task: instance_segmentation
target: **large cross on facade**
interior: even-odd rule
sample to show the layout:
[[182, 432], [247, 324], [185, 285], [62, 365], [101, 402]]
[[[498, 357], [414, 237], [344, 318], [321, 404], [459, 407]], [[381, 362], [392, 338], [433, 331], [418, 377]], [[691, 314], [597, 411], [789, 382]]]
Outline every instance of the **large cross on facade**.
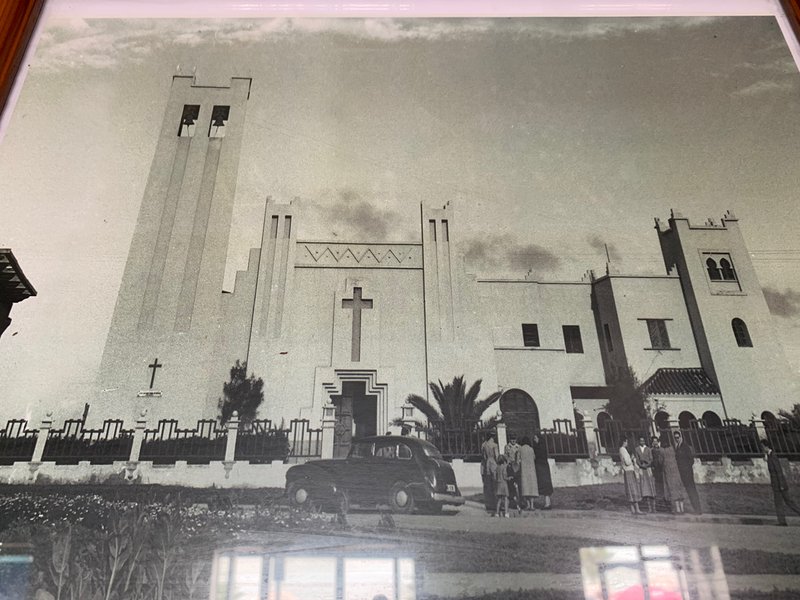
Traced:
[[150, 385], [150, 389], [153, 389], [157, 369], [162, 367], [164, 365], [159, 363], [158, 364], [158, 360], [159, 359], [155, 358], [153, 363], [147, 366], [152, 370]]
[[356, 286], [353, 290], [353, 299], [342, 299], [342, 308], [353, 310], [352, 327], [351, 356], [351, 362], [360, 362], [361, 332], [361, 311], [364, 309], [372, 309], [373, 305], [372, 299], [362, 299], [362, 288]]

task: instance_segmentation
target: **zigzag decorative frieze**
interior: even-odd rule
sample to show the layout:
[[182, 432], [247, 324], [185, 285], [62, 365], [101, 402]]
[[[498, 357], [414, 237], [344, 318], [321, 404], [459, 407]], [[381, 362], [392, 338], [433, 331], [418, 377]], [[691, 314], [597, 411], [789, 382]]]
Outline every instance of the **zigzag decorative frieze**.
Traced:
[[373, 268], [422, 269], [422, 244], [341, 243], [333, 242], [307, 242], [297, 241], [295, 266], [309, 268]]

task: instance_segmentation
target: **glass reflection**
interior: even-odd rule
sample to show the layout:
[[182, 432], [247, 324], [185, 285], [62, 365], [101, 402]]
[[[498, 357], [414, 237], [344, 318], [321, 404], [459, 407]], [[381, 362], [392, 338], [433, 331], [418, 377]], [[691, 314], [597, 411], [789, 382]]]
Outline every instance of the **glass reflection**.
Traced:
[[417, 573], [413, 558], [401, 556], [382, 556], [363, 552], [302, 554], [293, 552], [271, 553], [254, 549], [236, 549], [216, 553], [212, 578], [213, 600], [321, 600], [415, 600], [417, 595]]
[[616, 546], [589, 548], [582, 548], [580, 554], [585, 600], [730, 600], [729, 592], [718, 548], [712, 547], [705, 550], [692, 549], [687, 552], [672, 549], [664, 545], [642, 546]]

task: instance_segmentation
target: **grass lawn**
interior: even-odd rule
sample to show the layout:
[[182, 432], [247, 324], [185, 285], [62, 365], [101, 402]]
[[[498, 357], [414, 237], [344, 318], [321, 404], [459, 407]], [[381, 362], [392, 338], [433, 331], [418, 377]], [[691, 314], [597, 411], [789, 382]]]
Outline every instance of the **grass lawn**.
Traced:
[[[771, 487], [765, 484], [748, 484], [719, 483], [697, 485], [704, 512], [710, 514], [762, 515], [775, 516]], [[599, 510], [628, 513], [630, 509], [625, 497], [623, 484], [612, 483], [590, 486], [559, 488], [555, 490], [552, 500], [555, 508], [582, 510]], [[468, 497], [479, 502], [483, 501], [482, 493]], [[796, 494], [800, 500], [800, 490]], [[691, 507], [687, 501], [687, 509]]]

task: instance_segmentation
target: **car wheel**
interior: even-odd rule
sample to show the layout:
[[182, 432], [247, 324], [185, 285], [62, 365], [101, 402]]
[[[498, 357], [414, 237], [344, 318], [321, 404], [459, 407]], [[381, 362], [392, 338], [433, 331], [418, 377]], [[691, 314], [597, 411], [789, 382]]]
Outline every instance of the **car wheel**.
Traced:
[[292, 507], [310, 510], [314, 508], [314, 503], [311, 492], [305, 481], [297, 481], [290, 484], [287, 489], [287, 494], [289, 502]]
[[397, 482], [392, 487], [390, 492], [389, 503], [392, 512], [399, 513], [409, 513], [413, 511], [415, 503], [414, 498], [407, 485], [405, 482]]

